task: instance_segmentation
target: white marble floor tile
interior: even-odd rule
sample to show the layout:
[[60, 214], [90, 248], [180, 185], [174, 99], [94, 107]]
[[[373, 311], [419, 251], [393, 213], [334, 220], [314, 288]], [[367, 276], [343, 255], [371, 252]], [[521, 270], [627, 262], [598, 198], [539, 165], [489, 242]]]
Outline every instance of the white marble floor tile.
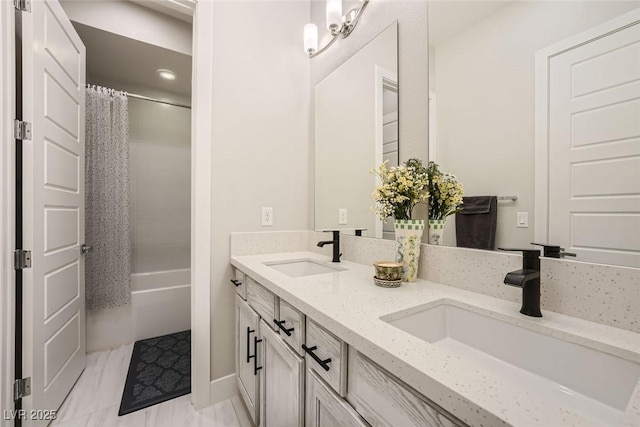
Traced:
[[120, 404], [125, 381], [133, 347], [132, 343], [109, 351], [92, 353], [87, 356], [87, 366], [74, 387], [63, 403], [58, 413], [57, 424], [69, 420]]
[[202, 426], [213, 427], [252, 427], [243, 405], [238, 399], [235, 403], [230, 399], [198, 411], [194, 410], [190, 402], [190, 395], [179, 397], [121, 417], [117, 415], [120, 403], [133, 348], [133, 343], [108, 351], [87, 354], [87, 365], [83, 373], [58, 412], [58, 417], [50, 426], [55, 427], [198, 427]]
[[146, 427], [199, 427], [203, 426], [212, 427], [241, 427], [239, 423], [231, 401], [227, 400], [199, 411], [195, 411], [191, 405], [190, 400], [190, 396], [187, 395], [147, 408], [147, 412]]
[[118, 416], [119, 404], [111, 407], [94, 412], [66, 421], [56, 424], [56, 427], [144, 427], [146, 420], [146, 414], [144, 410], [135, 412], [122, 416]]

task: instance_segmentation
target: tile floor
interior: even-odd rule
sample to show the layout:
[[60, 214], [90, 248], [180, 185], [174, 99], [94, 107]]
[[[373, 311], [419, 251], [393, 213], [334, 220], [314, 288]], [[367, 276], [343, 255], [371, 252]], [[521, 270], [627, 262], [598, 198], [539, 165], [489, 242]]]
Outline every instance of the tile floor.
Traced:
[[51, 427], [189, 427], [194, 426], [229, 427], [247, 427], [251, 425], [238, 398], [227, 400], [196, 412], [191, 405], [189, 395], [170, 400], [121, 417], [117, 415], [132, 352], [133, 343], [108, 351], [87, 354], [86, 368], [60, 409], [56, 420], [52, 422]]

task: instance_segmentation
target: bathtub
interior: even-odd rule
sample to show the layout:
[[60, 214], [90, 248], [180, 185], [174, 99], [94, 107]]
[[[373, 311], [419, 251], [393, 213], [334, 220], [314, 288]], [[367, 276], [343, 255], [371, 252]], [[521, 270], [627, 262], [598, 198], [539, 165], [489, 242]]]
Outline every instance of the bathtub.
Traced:
[[[183, 255], [189, 251], [166, 251], [162, 253], [156, 250], [146, 251], [142, 254], [134, 250], [134, 260], [131, 278], [132, 296], [130, 305], [93, 312], [87, 311], [87, 351], [95, 351], [113, 348], [139, 340], [190, 329], [191, 317], [190, 313], [191, 293], [189, 259]], [[160, 266], [179, 267], [175, 268], [151, 270]]]

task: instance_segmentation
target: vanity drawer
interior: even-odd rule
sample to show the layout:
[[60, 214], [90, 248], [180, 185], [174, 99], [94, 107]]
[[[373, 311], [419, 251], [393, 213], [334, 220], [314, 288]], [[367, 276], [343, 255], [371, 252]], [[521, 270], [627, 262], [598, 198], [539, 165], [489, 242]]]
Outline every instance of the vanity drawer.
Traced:
[[277, 318], [276, 311], [276, 299], [275, 295], [249, 277], [250, 276], [245, 276], [246, 285], [247, 301], [252, 308], [273, 328], [275, 326], [273, 323], [273, 319]]
[[303, 349], [306, 353], [307, 366], [312, 369], [323, 379], [341, 396], [346, 396], [346, 384], [347, 354], [348, 348], [347, 344], [334, 336], [312, 320], [307, 317], [306, 339], [306, 343]]
[[245, 300], [247, 299], [247, 294], [246, 277], [244, 273], [236, 268], [232, 266], [232, 274], [231, 283], [235, 286], [236, 292], [239, 296]]
[[347, 399], [360, 415], [372, 426], [434, 427], [462, 427], [467, 425], [462, 422], [430, 400], [416, 392], [353, 348], [349, 348], [348, 389]]
[[306, 327], [305, 322], [305, 316], [300, 312], [286, 302], [280, 299], [279, 302], [279, 326], [275, 324], [276, 319], [274, 319], [274, 326], [277, 331], [279, 329], [280, 337], [295, 351], [304, 357], [305, 353], [301, 346], [305, 343], [305, 331]]

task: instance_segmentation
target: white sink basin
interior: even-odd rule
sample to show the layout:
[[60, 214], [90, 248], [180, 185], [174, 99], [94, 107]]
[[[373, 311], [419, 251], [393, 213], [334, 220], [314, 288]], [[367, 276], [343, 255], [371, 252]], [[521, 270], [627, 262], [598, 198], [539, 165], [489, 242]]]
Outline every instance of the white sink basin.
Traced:
[[611, 426], [621, 424], [625, 411], [640, 377], [640, 365], [610, 354], [533, 331], [489, 316], [455, 306], [452, 301], [442, 300], [427, 308], [418, 307], [384, 316], [382, 320], [414, 336], [467, 359], [480, 369], [519, 385], [603, 425]]
[[330, 273], [335, 273], [344, 269], [336, 266], [324, 264], [314, 260], [308, 259], [300, 259], [294, 260], [264, 263], [268, 266], [291, 277], [301, 277], [321, 274]]

